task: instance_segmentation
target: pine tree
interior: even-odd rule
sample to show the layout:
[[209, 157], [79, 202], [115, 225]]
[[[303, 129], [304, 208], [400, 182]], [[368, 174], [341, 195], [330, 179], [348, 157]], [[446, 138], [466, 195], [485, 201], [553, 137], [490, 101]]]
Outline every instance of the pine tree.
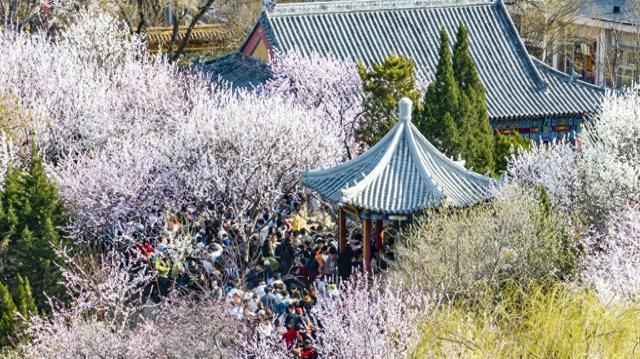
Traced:
[[18, 272], [31, 279], [31, 283], [33, 290], [33, 296], [39, 308], [46, 308], [47, 299], [44, 293], [60, 299], [64, 298], [64, 289], [59, 283], [61, 279], [61, 274], [54, 262], [57, 258], [54, 247], [61, 243], [60, 228], [65, 224], [61, 205], [56, 187], [46, 176], [43, 161], [38, 157], [34, 147], [32, 154], [32, 162], [27, 171], [16, 169], [11, 169], [6, 177], [5, 189], [0, 196], [0, 201], [4, 210], [0, 219], [0, 238], [8, 239], [9, 243], [6, 253], [7, 258], [1, 275], [13, 288], [18, 286], [17, 276]]
[[14, 334], [16, 319], [17, 309], [12, 297], [8, 288], [4, 283], [0, 282], [0, 346], [8, 341], [9, 337]]
[[480, 173], [493, 173], [495, 168], [493, 153], [493, 130], [490, 124], [486, 105], [485, 90], [480, 78], [475, 64], [469, 51], [468, 31], [465, 25], [461, 23], [458, 28], [453, 55], [453, 71], [460, 93], [460, 106], [457, 119], [461, 155], [466, 161], [466, 166]]
[[371, 146], [378, 142], [397, 122], [397, 106], [400, 99], [406, 96], [417, 104], [420, 98], [420, 92], [417, 88], [414, 71], [414, 65], [413, 61], [405, 57], [393, 54], [385, 58], [384, 63], [374, 63], [371, 70], [367, 70], [363, 63], [359, 63], [358, 70], [363, 83], [363, 90], [365, 97], [363, 103], [364, 114], [359, 121], [356, 135], [359, 140]]
[[[443, 26], [440, 31], [440, 37], [439, 60], [436, 71], [435, 79], [428, 87], [424, 99], [422, 112], [419, 117], [418, 126], [421, 131], [439, 150], [452, 157], [460, 153], [460, 143], [459, 139], [460, 133], [456, 118], [459, 112], [459, 90], [454, 76], [448, 35]], [[452, 128], [450, 119], [452, 120], [456, 129], [455, 132]], [[456, 134], [453, 137], [452, 132]]]

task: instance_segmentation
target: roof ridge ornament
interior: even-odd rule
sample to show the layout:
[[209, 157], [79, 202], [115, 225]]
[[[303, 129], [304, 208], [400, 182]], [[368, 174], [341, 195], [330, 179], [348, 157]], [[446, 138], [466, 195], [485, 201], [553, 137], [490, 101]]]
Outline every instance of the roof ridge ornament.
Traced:
[[409, 98], [405, 97], [404, 97], [400, 99], [399, 104], [399, 120], [402, 122], [411, 122], [412, 112], [412, 102]]
[[261, 3], [262, 10], [266, 12], [272, 12], [275, 8], [277, 1], [278, 0], [262, 0]]

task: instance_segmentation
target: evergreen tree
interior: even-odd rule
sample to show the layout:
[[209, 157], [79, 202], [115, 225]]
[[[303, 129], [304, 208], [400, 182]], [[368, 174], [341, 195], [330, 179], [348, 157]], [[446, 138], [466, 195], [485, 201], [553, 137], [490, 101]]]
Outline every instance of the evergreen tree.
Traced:
[[439, 60], [436, 70], [435, 79], [428, 87], [424, 99], [423, 108], [418, 122], [418, 126], [421, 131], [439, 150], [448, 155], [453, 157], [460, 153], [460, 137], [459, 124], [457, 118], [459, 114], [459, 90], [454, 76], [448, 35], [443, 26], [440, 30], [440, 37]]
[[459, 136], [461, 156], [466, 160], [466, 166], [480, 173], [493, 173], [495, 168], [493, 153], [493, 130], [490, 124], [486, 103], [484, 87], [480, 79], [476, 66], [469, 52], [469, 46], [468, 31], [465, 25], [461, 23], [458, 28], [453, 54], [453, 71], [460, 93], [460, 104], [457, 121]]
[[13, 296], [8, 286], [0, 281], [0, 347], [10, 343], [13, 336], [19, 331], [20, 327], [25, 324], [24, 320], [29, 319], [36, 311], [35, 303], [31, 295], [31, 291], [28, 279], [18, 275], [17, 280], [18, 284], [14, 291]]
[[513, 154], [517, 155], [523, 151], [529, 151], [532, 144], [530, 140], [523, 138], [517, 131], [514, 135], [510, 136], [499, 134], [495, 136], [494, 150], [495, 168], [495, 175], [501, 175], [506, 170], [510, 158]]
[[0, 282], [0, 346], [7, 343], [10, 336], [13, 335], [15, 328], [17, 309], [12, 297], [8, 288], [4, 283]]
[[397, 122], [398, 101], [403, 97], [407, 97], [417, 104], [420, 98], [420, 92], [417, 88], [414, 71], [414, 65], [413, 61], [405, 57], [393, 54], [385, 58], [384, 63], [373, 63], [372, 69], [368, 71], [362, 62], [359, 63], [358, 70], [363, 83], [363, 90], [365, 97], [363, 103], [363, 115], [358, 122], [358, 129], [356, 133], [357, 139], [371, 146], [378, 142]]
[[31, 279], [31, 283], [33, 290], [33, 296], [39, 308], [46, 308], [46, 299], [45, 292], [49, 295], [60, 299], [64, 298], [64, 289], [59, 283], [61, 279], [61, 274], [54, 262], [57, 258], [54, 247], [61, 243], [60, 228], [65, 224], [61, 205], [56, 186], [47, 178], [42, 160], [38, 157], [34, 147], [32, 154], [32, 161], [27, 171], [16, 169], [10, 169], [7, 174], [5, 182], [5, 189], [0, 195], [0, 201], [3, 210], [0, 219], [0, 237], [9, 242], [1, 275], [13, 288], [18, 286], [17, 274], [19, 273]]
[[17, 276], [18, 284], [16, 291], [15, 298], [15, 302], [18, 310], [23, 316], [26, 319], [37, 313], [37, 310], [35, 302], [33, 298], [30, 284], [29, 279], [18, 274]]

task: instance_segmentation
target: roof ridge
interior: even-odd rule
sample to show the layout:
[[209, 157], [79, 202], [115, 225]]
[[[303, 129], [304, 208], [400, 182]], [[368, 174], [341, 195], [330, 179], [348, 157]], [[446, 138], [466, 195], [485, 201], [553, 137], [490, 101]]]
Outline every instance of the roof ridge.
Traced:
[[468, 6], [477, 5], [494, 5], [499, 0], [330, 0], [328, 1], [318, 1], [295, 3], [289, 3], [277, 4], [267, 11], [270, 16], [281, 16], [304, 15], [324, 13], [371, 11], [412, 9], [419, 8], [442, 7]]
[[507, 10], [503, 0], [499, 0], [497, 1], [499, 9], [503, 12], [503, 16], [505, 16], [507, 23], [512, 34], [515, 34], [516, 45], [525, 58], [525, 60], [530, 68], [532, 74], [537, 83], [538, 88], [541, 90], [545, 90], [548, 86], [547, 82], [544, 79], [533, 62], [522, 40], [512, 19]]
[[554, 68], [550, 66], [538, 59], [532, 56], [530, 56], [533, 63], [544, 71], [549, 72], [570, 82], [576, 83], [594, 89], [599, 90], [604, 92], [606, 88], [590, 83], [586, 82], [580, 79], [574, 78], [576, 79], [571, 80], [571, 75], [559, 70]]
[[383, 155], [379, 160], [379, 161], [373, 169], [361, 179], [353, 185], [341, 190], [342, 194], [343, 200], [348, 201], [354, 198], [380, 176], [391, 160], [404, 133], [403, 128], [408, 124], [399, 121], [390, 132], [393, 136], [387, 148], [380, 148], [385, 151]]
[[268, 64], [265, 63], [250, 56], [244, 54], [236, 50], [225, 54], [217, 58], [203, 62], [203, 65], [212, 65], [227, 60], [231, 58], [238, 58], [244, 61], [251, 63], [251, 65], [263, 68], [270, 68]]
[[371, 147], [365, 152], [347, 161], [338, 164], [330, 168], [311, 170], [303, 171], [304, 175], [310, 178], [319, 177], [331, 174], [335, 174], [345, 168], [359, 164], [362, 162], [368, 160], [370, 156], [375, 158], [375, 154], [389, 142], [393, 140], [394, 133], [393, 129], [396, 127], [394, 125], [394, 128], [385, 134], [375, 145]]

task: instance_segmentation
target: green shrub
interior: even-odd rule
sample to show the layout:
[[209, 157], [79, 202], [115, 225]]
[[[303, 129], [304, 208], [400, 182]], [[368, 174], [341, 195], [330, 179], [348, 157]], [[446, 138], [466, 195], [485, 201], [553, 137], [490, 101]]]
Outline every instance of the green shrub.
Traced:
[[540, 192], [512, 186], [504, 191], [493, 203], [484, 203], [471, 208], [455, 210], [434, 214], [432, 220], [412, 226], [405, 236], [406, 240], [398, 249], [398, 258], [392, 267], [392, 272], [405, 280], [415, 282], [426, 291], [442, 293], [450, 297], [460, 297], [471, 298], [489, 289], [500, 290], [505, 281], [514, 281], [519, 284], [525, 284], [534, 279], [552, 276], [561, 279], [572, 274], [575, 259], [574, 248], [574, 237], [569, 230], [569, 218], [549, 208], [540, 201]]
[[571, 288], [561, 283], [551, 286], [534, 284], [524, 288], [518, 287], [514, 290], [505, 291], [502, 299], [498, 303], [486, 302], [479, 308], [475, 302], [472, 309], [465, 305], [455, 304], [431, 314], [423, 325], [423, 335], [414, 357], [514, 358], [630, 358], [640, 356], [640, 308], [631, 302], [611, 304], [602, 303], [593, 292]]

